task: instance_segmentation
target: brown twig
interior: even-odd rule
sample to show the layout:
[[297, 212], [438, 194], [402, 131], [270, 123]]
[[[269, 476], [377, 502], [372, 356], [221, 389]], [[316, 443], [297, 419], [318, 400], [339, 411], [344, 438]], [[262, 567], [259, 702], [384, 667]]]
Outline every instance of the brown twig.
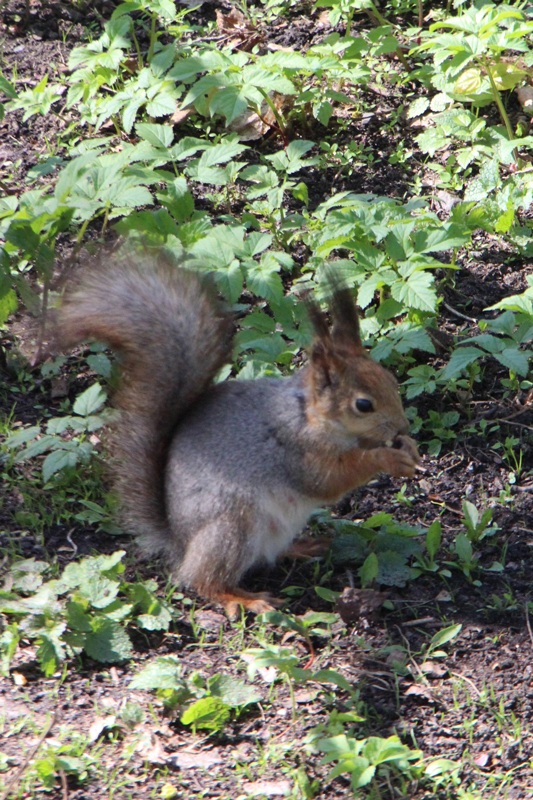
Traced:
[[480, 694], [481, 695], [480, 691], [478, 689], [471, 679], [470, 679], [461, 673], [459, 672], [451, 671], [451, 675], [452, 675], [466, 682], [473, 688], [479, 698]]
[[528, 603], [526, 602], [525, 606], [525, 610], [526, 622], [527, 627], [531, 642], [532, 642], [533, 645], [533, 634], [530, 622], [529, 615]]
[[64, 771], [65, 770], [60, 770], [59, 773], [61, 781], [62, 788], [63, 800], [68, 800], [68, 788], [66, 775]]

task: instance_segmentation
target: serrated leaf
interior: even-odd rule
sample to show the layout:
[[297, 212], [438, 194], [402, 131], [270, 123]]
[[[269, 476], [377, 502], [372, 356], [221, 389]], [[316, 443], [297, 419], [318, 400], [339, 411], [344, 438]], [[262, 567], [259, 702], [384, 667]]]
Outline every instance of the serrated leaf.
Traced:
[[229, 266], [219, 270], [215, 274], [215, 280], [220, 291], [228, 301], [229, 303], [234, 304], [239, 300], [243, 290], [243, 277], [240, 263], [236, 258]]
[[7, 438], [4, 443], [10, 449], [18, 447], [33, 439], [41, 433], [41, 430], [39, 426], [33, 426], [21, 430]]
[[172, 126], [152, 123], [138, 123], [135, 127], [137, 135], [154, 146], [158, 147], [167, 148], [171, 146], [174, 136], [174, 134]]
[[420, 97], [411, 103], [408, 109], [407, 114], [407, 118], [410, 119], [415, 118], [424, 114], [428, 107], [430, 102], [428, 98], [424, 97]]
[[[158, 93], [155, 97], [147, 103], [146, 110], [149, 115], [156, 118], [171, 115], [176, 111], [177, 106], [176, 99], [170, 95], [163, 93]], [[170, 143], [165, 146], [169, 147], [173, 139], [173, 135], [170, 139]]]
[[495, 358], [504, 366], [521, 376], [526, 376], [529, 371], [529, 360], [530, 356], [525, 352], [518, 350], [518, 348], [506, 348], [500, 353], [495, 355]]
[[95, 413], [103, 404], [108, 397], [100, 385], [100, 384], [95, 383], [80, 395], [76, 399], [73, 408], [74, 413], [84, 417]]
[[434, 280], [432, 275], [426, 272], [419, 270], [410, 275], [406, 281], [397, 281], [392, 284], [391, 289], [391, 293], [394, 299], [402, 303], [408, 308], [412, 308], [431, 312], [435, 311], [437, 303], [437, 294], [434, 288]]
[[208, 680], [208, 687], [210, 694], [221, 699], [226, 704], [233, 707], [242, 707], [257, 702], [261, 699], [261, 695], [249, 684], [237, 678], [234, 678], [228, 675], [216, 675]]
[[248, 107], [248, 102], [245, 95], [241, 91], [240, 87], [234, 86], [230, 86], [222, 88], [214, 94], [209, 103], [209, 110], [212, 116], [216, 113], [222, 114], [226, 120], [226, 125], [230, 125], [236, 118], [245, 113]]
[[86, 358], [87, 363], [91, 369], [95, 371], [98, 374], [105, 378], [109, 378], [111, 374], [111, 360], [103, 353], [96, 353], [98, 354], [91, 355]]
[[129, 685], [130, 689], [143, 689], [147, 690], [166, 689], [176, 690], [183, 687], [184, 683], [181, 677], [182, 667], [178, 658], [174, 656], [167, 656], [157, 658], [145, 668], [135, 675]]
[[473, 362], [486, 355], [483, 351], [475, 347], [463, 346], [465, 347], [459, 347], [453, 352], [449, 362], [444, 368], [441, 373], [441, 377], [446, 380], [454, 379], [462, 374], [463, 370], [467, 368]]
[[279, 274], [271, 268], [265, 267], [261, 264], [248, 268], [246, 282], [249, 288], [258, 296], [272, 302], [279, 301], [283, 296], [283, 285]]
[[18, 302], [16, 294], [13, 289], [8, 289], [0, 298], [0, 326], [2, 326], [7, 320], [9, 316], [17, 310], [18, 306]]
[[47, 483], [54, 474], [63, 469], [68, 468], [74, 468], [77, 463], [78, 457], [75, 451], [62, 450], [55, 450], [47, 456], [43, 463], [42, 472], [44, 482]]
[[46, 677], [49, 677], [55, 673], [65, 656], [65, 648], [59, 638], [59, 635], [65, 627], [63, 624], [60, 629], [55, 632], [50, 631], [50, 633], [43, 634], [39, 637], [40, 643], [37, 653], [37, 658]]
[[377, 578], [379, 583], [389, 586], [394, 586], [403, 587], [412, 576], [411, 569], [408, 565], [406, 556], [398, 551], [386, 550], [378, 553], [378, 571]]
[[92, 632], [87, 634], [85, 641], [84, 648], [87, 654], [96, 661], [113, 663], [119, 661], [129, 658], [133, 651], [132, 645], [127, 633], [123, 626], [119, 623], [105, 618], [98, 618], [93, 620], [92, 626], [93, 628]]

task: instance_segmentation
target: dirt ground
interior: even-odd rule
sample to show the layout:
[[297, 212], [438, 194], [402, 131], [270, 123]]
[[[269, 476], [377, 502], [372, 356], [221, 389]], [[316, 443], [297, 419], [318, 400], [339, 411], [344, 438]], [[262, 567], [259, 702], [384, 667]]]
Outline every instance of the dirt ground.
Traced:
[[[483, 568], [479, 587], [454, 567], [449, 578], [428, 575], [387, 590], [391, 608], [361, 617], [356, 624], [334, 626], [331, 640], [313, 640], [321, 667], [338, 670], [359, 688], [369, 732], [383, 736], [396, 733], [427, 756], [464, 760], [470, 765], [463, 778], [485, 788], [483, 797], [532, 798], [533, 635], [526, 604], [533, 599], [533, 410], [496, 390], [496, 373], [488, 368], [467, 409], [441, 396], [411, 402], [422, 417], [429, 407], [439, 411], [458, 410], [462, 416], [457, 438], [445, 443], [438, 458], [425, 455], [420, 473], [407, 486], [407, 500], [397, 499], [403, 482], [385, 476], [354, 492], [334, 511], [339, 518], [363, 520], [381, 511], [405, 523], [427, 527], [438, 517], [442, 522], [445, 548], [450, 546], [461, 525], [463, 499], [469, 498], [479, 506], [493, 505], [498, 534], [477, 546]], [[84, 658], [59, 681], [42, 679], [32, 647], [23, 648], [12, 666], [23, 678], [23, 686], [5, 678], [0, 685], [0, 711], [6, 732], [0, 747], [18, 765], [39, 742], [41, 730], [55, 713], [47, 739], [53, 740], [64, 725], [85, 734], [98, 718], [112, 715], [125, 697], [146, 709], [146, 727], [169, 759], [160, 770], [157, 787], [168, 773], [177, 779], [183, 797], [248, 797], [247, 785], [259, 781], [282, 782], [289, 768], [291, 742], [301, 742], [307, 731], [326, 719], [317, 691], [297, 690], [298, 721], [290, 726], [290, 697], [283, 683], [277, 687], [277, 701], [237, 717], [221, 736], [195, 736], [180, 723], [163, 717], [156, 703], [150, 713], [149, 698], [127, 688], [132, 674], [153, 655], [178, 654], [186, 669], [206, 675], [220, 671], [243, 672], [238, 651], [250, 641], [246, 629], [229, 622], [221, 611], [193, 599], [194, 605], [183, 604], [183, 615], [170, 634], [136, 635], [134, 660], [110, 669]], [[81, 3], [31, 2], [27, 21], [24, 3], [14, 0], [0, 11], [1, 65], [8, 78], [16, 63], [18, 81], [32, 87], [48, 72], [51, 79], [65, 73], [68, 54], [114, 7], [112, 2]], [[460, 264], [454, 285], [445, 286], [438, 333], [441, 339], [476, 329], [469, 320], [502, 298], [525, 290], [533, 264], [522, 262], [484, 234]], [[335, 167], [310, 179], [310, 203], [313, 208], [335, 189], [404, 197], [412, 175], [386, 161], [400, 137], [413, 148], [413, 130], [404, 118], [393, 134], [383, 132], [381, 122], [399, 101], [369, 92], [362, 100], [366, 112], [343, 135], [374, 151], [377, 160], [339, 176]], [[13, 514], [21, 505], [15, 488], [0, 487], [0, 549], [7, 567], [15, 538], [17, 556], [56, 559], [61, 566], [76, 556], [130, 548], [130, 576], [155, 577], [164, 585], [164, 564], [137, 562], [129, 538], [97, 535], [88, 527], [55, 525], [46, 530], [44, 542], [15, 524]], [[128, 746], [128, 735], [101, 748], [100, 764], [106, 775], [118, 770], [112, 795], [104, 779], [81, 785], [66, 779], [60, 788], [47, 791], [46, 796], [67, 799], [154, 796], [153, 773], [143, 768], [146, 761], [157, 765], [157, 753], [147, 751], [115, 764]], [[22, 121], [20, 114], [8, 114], [0, 124], [0, 178], [11, 193], [22, 190], [24, 176], [43, 152], [53, 151], [58, 119], [50, 116]], [[279, 593], [288, 587], [300, 587], [287, 606], [292, 614], [332, 610], [314, 591], [315, 563], [281, 563], [277, 568], [248, 575], [247, 588]], [[437, 629], [456, 623], [464, 625], [441, 668], [421, 677], [407, 669], [402, 677], [390, 668], [395, 645], [416, 655]], [[5, 375], [0, 411], [26, 425], [35, 424], [45, 408], [55, 415], [61, 402], [51, 398], [49, 382], [36, 375], [31, 391], [21, 392], [15, 380]], [[308, 46], [330, 32], [318, 13], [295, 14], [265, 33], [266, 41], [296, 48]], [[504, 503], [499, 497], [509, 483], [510, 466], [491, 445], [508, 436], [517, 436], [523, 456], [522, 471]], [[30, 349], [34, 331], [19, 314], [0, 336], [8, 354]], [[330, 560], [327, 587], [341, 591], [354, 579], [348, 566]], [[317, 798], [347, 797], [348, 782], [342, 777], [318, 789]], [[250, 753], [258, 745], [276, 748], [277, 756], [259, 770]], [[309, 779], [323, 779], [328, 770], [315, 756], [306, 762]], [[484, 436], [464, 430], [480, 419], [501, 425]], [[16, 722], [31, 715], [36, 733], [18, 732]], [[206, 4], [196, 13], [199, 19], [214, 14], [214, 6], [230, 9], [227, 3]], [[447, 353], [443, 347], [429, 362], [440, 366]], [[430, 796], [423, 789], [410, 788], [412, 800]], [[497, 775], [512, 775], [501, 792], [497, 788]], [[415, 157], [409, 169], [423, 173], [422, 160]], [[502, 572], [488, 571], [495, 560], [505, 564]], [[258, 686], [266, 699], [269, 687]]]

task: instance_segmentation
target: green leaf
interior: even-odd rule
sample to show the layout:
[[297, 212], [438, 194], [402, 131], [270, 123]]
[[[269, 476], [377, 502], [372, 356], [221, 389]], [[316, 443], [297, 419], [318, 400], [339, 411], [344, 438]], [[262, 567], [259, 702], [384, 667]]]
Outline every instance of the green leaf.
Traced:
[[[147, 113], [152, 117], [160, 117], [167, 116], [174, 113], [177, 108], [177, 104], [176, 100], [172, 95], [161, 92], [156, 95], [155, 98], [149, 101], [146, 106]], [[173, 133], [170, 138], [170, 142], [164, 146], [169, 147], [173, 139]], [[138, 124], [135, 129], [138, 133]], [[160, 126], [164, 128], [169, 126]], [[164, 135], [168, 137], [168, 133]], [[141, 126], [143, 123], [139, 123]], [[144, 135], [142, 138], [146, 138]]]
[[231, 710], [230, 706], [218, 697], [205, 697], [197, 701], [188, 707], [183, 713], [181, 717], [181, 722], [186, 725], [192, 725], [194, 729], [199, 728], [217, 731], [224, 728], [230, 717]]
[[465, 517], [465, 523], [471, 530], [475, 531], [476, 528], [479, 521], [479, 513], [475, 505], [465, 499], [462, 506]]
[[241, 680], [227, 675], [215, 675], [208, 679], [207, 687], [212, 696], [220, 698], [226, 704], [233, 707], [242, 707], [257, 702], [261, 700], [261, 696], [252, 686]]
[[407, 112], [407, 118], [410, 119], [415, 118], [422, 115], [426, 111], [429, 106], [429, 99], [426, 97], [420, 97], [413, 101], [410, 105]]
[[98, 374], [107, 379], [111, 376], [111, 360], [103, 353], [96, 353], [98, 354], [91, 355], [86, 358], [87, 363], [91, 369], [95, 371]]
[[411, 568], [407, 565], [407, 559], [405, 555], [395, 550], [385, 550], [380, 552], [377, 556], [378, 560], [378, 573], [377, 578], [379, 583], [389, 586], [394, 586], [403, 587], [413, 577]]
[[75, 451], [61, 450], [55, 450], [48, 455], [44, 461], [42, 469], [43, 480], [46, 484], [54, 474], [63, 469], [76, 467], [78, 457]]
[[448, 363], [441, 372], [441, 376], [443, 380], [449, 380], [460, 376], [469, 365], [485, 355], [485, 353], [476, 347], [463, 346], [457, 348], [453, 353]]
[[315, 591], [320, 598], [330, 602], [335, 603], [336, 599], [341, 596], [341, 592], [334, 591], [326, 587], [319, 586], [315, 586]]
[[0, 327], [4, 324], [12, 313], [16, 312], [18, 305], [17, 295], [13, 289], [8, 289], [0, 298]]
[[91, 615], [87, 613], [83, 604], [75, 601], [71, 601], [67, 603], [66, 609], [67, 621], [69, 628], [75, 631], [86, 633], [92, 632]]
[[65, 649], [63, 644], [59, 638], [59, 634], [63, 632], [65, 625], [60, 626], [56, 626], [56, 632], [51, 631], [43, 634], [39, 637], [40, 643], [37, 653], [37, 658], [46, 677], [49, 677], [56, 672], [65, 655]]
[[304, 182], [300, 182], [293, 188], [292, 193], [294, 199], [299, 200], [307, 206], [309, 201], [308, 189], [306, 184]]
[[462, 629], [462, 624], [456, 624], [440, 630], [432, 638], [429, 646], [427, 655], [440, 647], [456, 638]]
[[273, 271], [271, 266], [264, 266], [262, 263], [248, 269], [246, 282], [248, 286], [256, 295], [265, 299], [270, 302], [275, 302], [281, 300], [283, 296], [283, 287], [281, 279], [277, 271]]
[[228, 267], [218, 270], [215, 274], [215, 279], [219, 290], [231, 304], [237, 303], [243, 291], [243, 277], [240, 262], [235, 258]]
[[442, 531], [440, 520], [436, 519], [431, 525], [427, 532], [425, 544], [426, 544], [426, 548], [431, 559], [433, 560], [441, 545]]
[[463, 72], [454, 85], [453, 89], [454, 93], [461, 95], [474, 95], [478, 93], [482, 85], [482, 76], [479, 68], [471, 67]]
[[408, 308], [418, 309], [431, 312], [435, 311], [437, 304], [437, 294], [434, 288], [434, 280], [432, 275], [426, 272], [419, 270], [410, 275], [406, 281], [397, 281], [391, 285], [391, 293], [394, 299], [402, 303]]
[[97, 411], [103, 404], [108, 397], [100, 385], [101, 384], [95, 383], [76, 398], [73, 408], [75, 414], [85, 417]]
[[173, 690], [182, 688], [184, 683], [181, 677], [182, 667], [178, 658], [174, 656], [168, 656], [157, 658], [145, 668], [135, 675], [129, 685], [130, 689], [143, 689], [147, 690], [164, 689], [169, 689]]
[[457, 535], [455, 542], [455, 549], [459, 558], [464, 564], [469, 565], [472, 563], [473, 551], [472, 544], [466, 535], [462, 532]]
[[157, 147], [168, 148], [171, 146], [174, 136], [174, 134], [172, 126], [152, 123], [137, 123], [135, 129], [138, 136], [144, 140]]
[[17, 93], [14, 85], [9, 82], [4, 76], [0, 74], [0, 89], [8, 98], [13, 99], [17, 98]]
[[236, 118], [245, 113], [248, 107], [248, 103], [246, 97], [238, 86], [223, 87], [216, 92], [209, 103], [209, 110], [212, 116], [216, 113], [222, 114], [226, 120], [226, 125], [230, 125]]
[[117, 662], [128, 658], [132, 655], [133, 649], [127, 633], [123, 626], [119, 623], [108, 619], [104, 617], [100, 617], [93, 620], [92, 625], [93, 631], [87, 634], [85, 641], [84, 648], [87, 654], [96, 661], [105, 662]]
[[523, 352], [515, 348], [506, 348], [500, 353], [495, 355], [495, 358], [506, 367], [519, 375], [526, 376], [529, 371], [529, 360], [530, 356], [527, 352]]
[[378, 577], [379, 569], [379, 564], [377, 555], [374, 553], [370, 553], [363, 564], [359, 571], [359, 573], [361, 580], [361, 584], [363, 588], [367, 586]]

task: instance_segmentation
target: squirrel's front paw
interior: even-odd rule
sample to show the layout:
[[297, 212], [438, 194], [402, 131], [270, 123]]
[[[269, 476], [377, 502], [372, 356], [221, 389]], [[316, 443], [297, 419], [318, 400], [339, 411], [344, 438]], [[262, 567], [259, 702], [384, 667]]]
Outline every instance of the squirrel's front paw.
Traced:
[[420, 458], [416, 444], [410, 437], [404, 436], [398, 436], [394, 441], [393, 446], [388, 448], [379, 448], [380, 452], [381, 469], [387, 473], [394, 477], [413, 477], [415, 471], [416, 465], [420, 462]]

